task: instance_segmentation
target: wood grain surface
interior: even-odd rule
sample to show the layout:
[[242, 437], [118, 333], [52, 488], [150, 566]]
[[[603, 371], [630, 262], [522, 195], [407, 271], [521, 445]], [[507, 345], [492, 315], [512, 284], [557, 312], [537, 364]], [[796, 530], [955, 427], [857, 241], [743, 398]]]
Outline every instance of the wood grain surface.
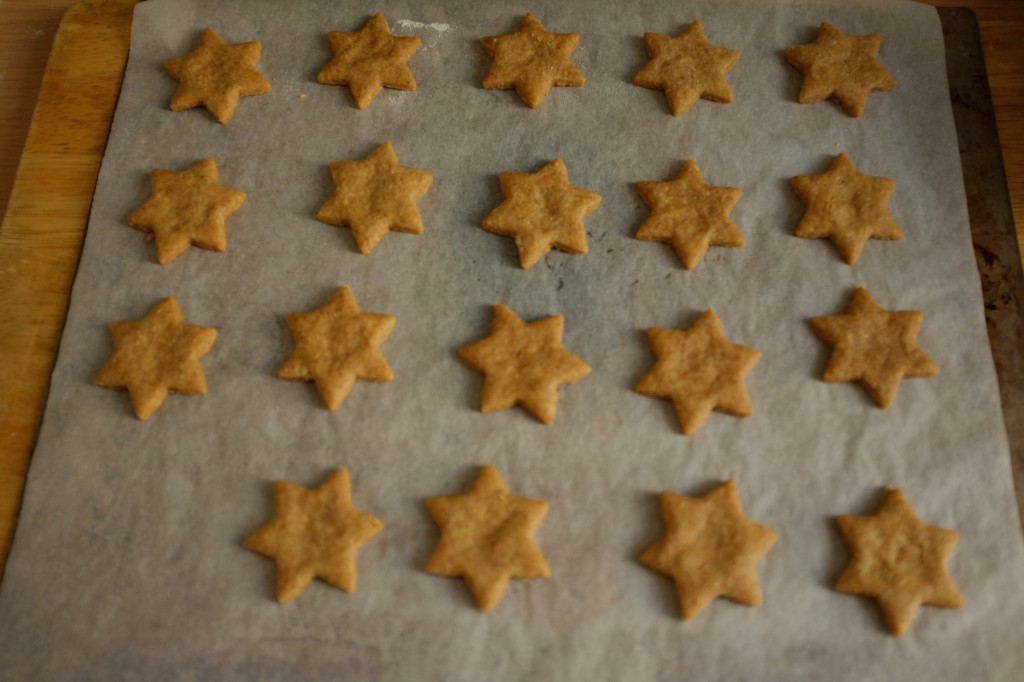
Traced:
[[[87, 0], [74, 5], [65, 13], [45, 65], [35, 107], [14, 182], [5, 176], [0, 183], [12, 186], [6, 214], [0, 230], [0, 498], [0, 573], [5, 563], [31, 453], [34, 447], [58, 343], [96, 181], [127, 57], [131, 12], [136, 0]], [[11, 24], [11, 9], [4, 4], [0, 32], [6, 42], [14, 35], [31, 35]], [[24, 89], [4, 85], [5, 110], [7, 95]], [[26, 18], [37, 16], [29, 9], [24, 9]], [[5, 82], [11, 76], [5, 63]]]
[[[93, 192], [127, 56], [131, 12], [136, 0], [0, 0], [0, 213], [6, 212], [0, 231], [0, 576], [5, 562], [31, 453], [34, 447]], [[1024, 236], [1024, 0], [928, 0], [932, 5], [970, 7], [978, 16], [1018, 238]]]

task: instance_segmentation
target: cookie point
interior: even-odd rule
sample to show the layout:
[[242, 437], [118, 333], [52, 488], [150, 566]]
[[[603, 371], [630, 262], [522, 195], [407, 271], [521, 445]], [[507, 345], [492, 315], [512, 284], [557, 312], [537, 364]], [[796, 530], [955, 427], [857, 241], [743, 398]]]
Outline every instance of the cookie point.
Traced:
[[133, 405], [133, 410], [137, 418], [142, 421], [147, 421], [157, 409], [156, 406], [148, 405], [143, 406], [141, 405]]

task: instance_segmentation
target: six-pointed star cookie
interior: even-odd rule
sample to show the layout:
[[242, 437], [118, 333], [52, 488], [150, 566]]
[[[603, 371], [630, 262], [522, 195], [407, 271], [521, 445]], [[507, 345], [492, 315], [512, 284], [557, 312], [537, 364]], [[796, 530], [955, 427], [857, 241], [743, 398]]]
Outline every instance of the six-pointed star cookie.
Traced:
[[740, 55], [738, 51], [713, 45], [707, 39], [700, 21], [695, 21], [676, 37], [650, 32], [644, 33], [644, 41], [650, 61], [634, 77], [634, 84], [647, 88], [664, 90], [671, 114], [678, 116], [687, 111], [701, 98], [716, 102], [729, 103], [733, 101], [733, 94], [725, 75], [738, 62]]
[[485, 413], [506, 409], [518, 403], [546, 425], [552, 423], [556, 416], [559, 387], [581, 380], [590, 373], [590, 366], [567, 351], [562, 344], [564, 318], [560, 315], [546, 317], [531, 323], [525, 323], [513, 310], [499, 303], [495, 308], [490, 336], [461, 348], [458, 355], [471, 367], [485, 376], [480, 408]]
[[733, 207], [742, 194], [738, 188], [711, 186], [705, 182], [696, 163], [689, 159], [672, 181], [636, 183], [638, 192], [651, 211], [650, 217], [638, 228], [635, 237], [641, 240], [665, 242], [670, 243], [686, 269], [693, 269], [704, 256], [709, 245], [731, 246], [738, 247], [744, 245], [744, 237], [729, 216]]
[[513, 237], [519, 252], [521, 265], [524, 269], [533, 266], [552, 248], [575, 254], [587, 254], [588, 245], [583, 223], [586, 216], [595, 211], [601, 201], [600, 195], [570, 184], [566, 166], [560, 158], [556, 158], [534, 173], [505, 172], [498, 174], [504, 201], [482, 220], [484, 229], [499, 235]]
[[254, 68], [260, 57], [261, 44], [257, 42], [227, 45], [211, 28], [203, 31], [197, 48], [189, 54], [166, 61], [164, 66], [170, 75], [180, 82], [169, 106], [174, 111], [180, 111], [202, 105], [221, 123], [227, 123], [232, 117], [240, 97], [265, 93], [271, 90], [271, 83]]
[[[755, 566], [778, 536], [743, 516], [735, 483], [729, 480], [700, 499], [662, 493], [666, 537], [641, 555], [640, 563], [675, 579], [683, 619], [693, 618], [719, 595], [756, 606], [762, 601]], [[963, 600], [946, 567], [958, 538], [955, 532], [922, 523], [901, 491], [891, 488], [874, 517], [841, 516], [836, 521], [854, 556], [836, 584], [837, 591], [876, 597], [891, 633], [904, 633], [921, 604], [958, 608]], [[512, 496], [495, 468], [486, 466], [466, 494], [427, 500], [443, 537], [426, 565], [429, 573], [463, 577], [485, 612], [500, 602], [509, 578], [547, 577], [551, 572], [532, 537], [547, 511], [547, 503]], [[315, 491], [281, 481], [275, 483], [275, 519], [245, 540], [245, 546], [276, 560], [279, 601], [295, 599], [316, 576], [348, 592], [356, 587], [355, 551], [383, 527], [379, 520], [352, 507], [349, 474], [342, 469]], [[488, 412], [520, 403], [546, 424], [554, 420], [558, 387], [586, 376], [590, 367], [561, 347], [561, 315], [526, 324], [507, 307], [498, 305], [491, 337], [459, 350], [464, 360], [485, 375], [482, 410]], [[761, 354], [726, 341], [717, 319], [709, 309], [690, 330], [648, 330], [658, 362], [636, 390], [673, 400], [683, 432], [692, 434], [714, 407], [740, 415], [752, 412], [742, 380]], [[214, 344], [216, 330], [185, 324], [176, 300], [163, 300], [142, 320], [110, 324], [116, 352], [94, 380], [99, 386], [127, 388], [138, 418], [147, 420], [169, 392], [206, 393], [205, 377], [198, 361]], [[844, 314], [813, 319], [814, 330], [835, 349], [824, 377], [825, 381], [862, 381], [882, 408], [892, 401], [902, 376], [929, 376], [938, 370], [916, 344], [922, 313], [883, 310], [865, 289], [858, 288]], [[357, 378], [388, 382], [392, 375], [378, 347], [393, 328], [394, 317], [361, 313], [350, 291], [344, 286], [324, 309], [287, 316], [297, 350], [279, 371], [282, 378], [314, 380], [331, 410], [342, 401]], [[531, 266], [552, 247], [583, 254], [587, 249], [582, 217], [594, 211], [601, 197], [570, 185], [564, 164], [558, 158], [534, 174], [502, 173], [504, 201], [484, 222], [485, 229], [515, 237], [524, 269]], [[388, 229], [421, 233], [422, 223], [414, 202], [432, 184], [430, 174], [400, 165], [389, 142], [365, 159], [330, 166], [338, 190], [317, 215], [323, 221], [351, 227], [362, 253], [370, 251]], [[153, 169], [151, 197], [128, 218], [129, 225], [155, 234], [159, 263], [169, 263], [190, 245], [225, 250], [224, 219], [242, 205], [246, 194], [219, 183], [215, 161], [206, 159], [182, 172]], [[807, 209], [796, 236], [831, 238], [847, 262], [855, 263], [868, 238], [899, 239], [902, 234], [885, 207], [896, 183], [860, 174], [842, 153], [823, 175], [794, 177], [792, 187]], [[710, 244], [742, 245], [744, 239], [728, 216], [740, 190], [708, 186], [690, 160], [673, 181], [637, 183], [651, 215], [635, 236], [671, 243], [687, 270], [695, 267]], [[849, 36], [823, 23], [816, 43], [787, 49], [786, 59], [804, 73], [801, 103], [833, 97], [850, 115], [860, 116], [869, 91], [890, 89], [896, 82], [876, 60], [880, 36]], [[664, 89], [673, 115], [683, 114], [699, 97], [728, 103], [733, 97], [725, 76], [740, 54], [709, 44], [698, 21], [677, 37], [645, 33], [650, 63], [635, 76], [636, 85]], [[239, 97], [270, 91], [270, 84], [256, 70], [260, 43], [227, 45], [208, 28], [194, 53], [167, 62], [165, 68], [181, 83], [170, 105], [175, 111], [203, 105], [223, 124], [231, 118]], [[530, 108], [540, 105], [552, 85], [582, 85], [583, 77], [569, 61], [580, 36], [548, 34], [531, 13], [516, 33], [481, 40], [492, 62], [484, 88], [515, 88]], [[395, 38], [379, 12], [358, 32], [329, 34], [334, 57], [318, 76], [320, 83], [348, 84], [361, 110], [385, 87], [415, 89], [415, 82], [405, 63], [420, 44], [419, 38]], [[508, 226], [522, 205], [531, 203], [547, 216], [522, 220], [533, 229], [557, 214], [575, 224], [570, 234], [527, 234]], [[665, 383], [677, 374], [707, 391], [696, 400]], [[345, 190], [379, 202], [382, 188], [399, 188], [400, 198], [360, 207]], [[733, 366], [724, 380], [715, 368], [725, 356]], [[682, 352], [671, 346], [685, 336]], [[562, 184], [562, 196], [546, 188]]]
[[434, 575], [463, 578], [482, 612], [490, 611], [501, 601], [510, 579], [547, 578], [551, 571], [534, 537], [548, 510], [548, 502], [511, 495], [500, 473], [491, 465], [484, 467], [466, 492], [460, 495], [431, 497], [427, 501], [428, 510], [441, 532], [441, 538], [428, 560], [424, 570]]
[[835, 590], [845, 593], [873, 597], [877, 600], [887, 627], [892, 634], [899, 635], [906, 631], [922, 604], [956, 609], [963, 605], [963, 597], [947, 570], [947, 565], [957, 543], [959, 535], [954, 531], [926, 524], [917, 516], [905, 494], [897, 488], [887, 487], [885, 498], [873, 516], [838, 516], [835, 521], [852, 554], [851, 560], [837, 580]]
[[822, 377], [825, 382], [843, 382], [860, 381], [878, 405], [883, 408], [889, 407], [894, 398], [903, 377], [924, 377], [938, 374], [938, 366], [918, 347], [917, 338], [923, 319], [923, 313], [919, 311], [888, 311], [882, 308], [865, 288], [857, 287], [843, 314], [811, 318], [814, 332], [834, 350]]
[[421, 42], [419, 37], [400, 37], [392, 35], [383, 15], [378, 12], [357, 32], [329, 32], [328, 37], [334, 57], [318, 74], [317, 81], [323, 84], [348, 85], [358, 108], [363, 109], [377, 96], [384, 87], [403, 90], [415, 90], [416, 82], [406, 63], [413, 53], [420, 47]]
[[523, 101], [531, 108], [536, 108], [543, 102], [552, 86], [582, 86], [585, 81], [583, 74], [576, 69], [570, 58], [580, 40], [579, 33], [559, 34], [547, 32], [539, 21], [532, 13], [528, 13], [517, 31], [503, 35], [483, 37], [481, 42], [492, 63], [481, 85], [486, 89], [515, 89]]
[[279, 369], [278, 376], [283, 379], [314, 382], [325, 404], [332, 410], [336, 409], [348, 395], [356, 380], [391, 382], [393, 374], [379, 347], [390, 334], [395, 324], [395, 316], [362, 312], [349, 286], [341, 286], [325, 306], [315, 310], [285, 315], [287, 323], [295, 342], [295, 351]]
[[844, 153], [840, 153], [831, 163], [827, 171], [818, 175], [798, 176], [791, 179], [791, 188], [805, 206], [805, 212], [794, 233], [797, 237], [812, 238], [829, 238], [847, 263], [852, 265], [857, 261], [868, 239], [900, 240], [903, 234], [889, 212], [887, 205], [896, 183], [888, 178], [870, 176], [860, 173]]
[[380, 145], [363, 160], [337, 162], [329, 166], [336, 189], [332, 197], [320, 208], [317, 217], [320, 221], [333, 225], [350, 227], [360, 252], [365, 254], [372, 250], [389, 230], [420, 234], [424, 228], [416, 201], [426, 193], [432, 182], [433, 176], [425, 171], [401, 165], [390, 141]]
[[277, 598], [282, 604], [302, 594], [315, 577], [347, 592], [355, 591], [357, 584], [356, 553], [359, 547], [378, 533], [384, 526], [379, 519], [356, 508], [352, 505], [350, 477], [345, 469], [339, 469], [323, 484], [312, 490], [284, 481], [276, 481], [274, 486], [275, 514], [272, 520], [244, 540], [246, 548], [272, 559], [276, 565]]
[[756, 571], [757, 562], [775, 545], [778, 536], [774, 531], [750, 520], [743, 514], [736, 482], [729, 479], [701, 497], [691, 497], [665, 491], [661, 495], [661, 512], [666, 528], [665, 536], [639, 556], [640, 564], [674, 579], [681, 617], [688, 620], [696, 616], [716, 598], [722, 596], [742, 604], [758, 607], [762, 602], [761, 586]]
[[192, 394], [206, 394], [206, 377], [198, 360], [211, 349], [217, 336], [216, 330], [208, 327], [186, 324], [176, 298], [170, 297], [161, 301], [141, 320], [110, 323], [109, 328], [115, 347], [115, 353], [95, 378], [95, 384], [104, 388], [127, 388], [135, 412], [139, 419], [146, 421], [162, 403], [169, 392]]
[[223, 252], [227, 246], [225, 219], [240, 208], [246, 199], [246, 193], [220, 183], [216, 162], [211, 158], [206, 158], [181, 173], [163, 169], [152, 169], [150, 176], [151, 192], [149, 198], [127, 218], [130, 226], [153, 234], [156, 242], [158, 263], [170, 263], [192, 244], [200, 247]]
[[891, 90], [896, 84], [896, 79], [877, 60], [882, 38], [879, 34], [856, 36], [849, 35], [830, 23], [824, 22], [820, 26], [815, 42], [788, 48], [785, 52], [785, 59], [805, 76], [797, 99], [801, 103], [811, 103], [831, 98], [841, 106], [847, 114], [857, 117], [862, 114], [869, 92]]
[[726, 338], [721, 323], [712, 310], [708, 308], [688, 330], [649, 328], [648, 335], [651, 348], [656, 358], [656, 365], [636, 386], [637, 391], [647, 396], [671, 399], [682, 433], [690, 435], [699, 428], [713, 410], [720, 410], [736, 416], [750, 416], [754, 411], [744, 383], [744, 377], [759, 361], [761, 353], [755, 349], [729, 342]]

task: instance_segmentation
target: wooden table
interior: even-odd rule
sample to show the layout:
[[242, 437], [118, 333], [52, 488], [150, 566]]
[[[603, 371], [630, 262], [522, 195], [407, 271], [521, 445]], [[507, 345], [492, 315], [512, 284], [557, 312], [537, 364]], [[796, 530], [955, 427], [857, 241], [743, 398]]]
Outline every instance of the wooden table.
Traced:
[[[131, 10], [136, 0], [0, 0], [0, 213], [7, 211], [0, 232], [0, 397], [0, 576], [2, 571], [21, 496], [27, 467], [36, 439], [92, 195], [127, 54]], [[927, 0], [937, 6], [970, 6], [979, 20], [1019, 243], [1024, 235], [1024, 0]]]

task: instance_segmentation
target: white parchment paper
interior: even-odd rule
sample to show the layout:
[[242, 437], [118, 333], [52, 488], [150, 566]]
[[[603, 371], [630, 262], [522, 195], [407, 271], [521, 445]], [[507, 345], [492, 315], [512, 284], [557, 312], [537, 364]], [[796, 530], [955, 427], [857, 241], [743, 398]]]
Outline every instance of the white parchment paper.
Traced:
[[[148, 0], [136, 8], [130, 59], [99, 183], [17, 536], [0, 595], [0, 666], [4, 679], [359, 679], [830, 679], [1010, 679], [1024, 666], [1024, 562], [1000, 406], [972, 250], [938, 17], [928, 6], [890, 2], [827, 5], [750, 2], [581, 2], [485, 3]], [[678, 619], [672, 581], [639, 567], [634, 557], [663, 533], [656, 498], [663, 489], [697, 495], [729, 476], [737, 479], [747, 515], [777, 531], [781, 539], [759, 568], [766, 603], [755, 610], [720, 599], [691, 623]], [[962, 534], [950, 568], [967, 601], [960, 611], [924, 607], [909, 633], [898, 639], [885, 634], [875, 603], [829, 589], [849, 555], [833, 526], [835, 514], [872, 513], [884, 484], [902, 486], [923, 519]], [[480, 614], [461, 581], [433, 577], [420, 570], [438, 537], [424, 506], [426, 496], [459, 493], [485, 462], [497, 465], [516, 494], [548, 500], [552, 509], [537, 537], [555, 573], [551, 579], [513, 583], [495, 612]], [[359, 553], [360, 589], [349, 595], [318, 582], [288, 606], [274, 601], [274, 564], [242, 548], [241, 541], [271, 517], [273, 479], [315, 486], [339, 466], [352, 472], [355, 505], [384, 519], [385, 530]], [[757, 414], [745, 420], [715, 413], [694, 437], [681, 436], [668, 403], [631, 390], [653, 363], [643, 332], [649, 326], [685, 327], [711, 306], [731, 339], [764, 353], [747, 382]], [[486, 335], [495, 303], [505, 303], [528, 319], [564, 313], [566, 347], [594, 367], [590, 377], [562, 390], [555, 425], [545, 427], [518, 408], [487, 416], [478, 411], [481, 377], [458, 361], [456, 348]], [[92, 378], [112, 352], [108, 322], [139, 318], [168, 294], [179, 298], [188, 321], [219, 329], [217, 344], [203, 361], [210, 389], [205, 397], [171, 396], [149, 422], [135, 420], [126, 393], [94, 387]], [[942, 368], [935, 378], [905, 380], [891, 409], [878, 410], [858, 385], [827, 385], [818, 379], [830, 351], [811, 333], [808, 318], [841, 311], [856, 284], [867, 286], [885, 308], [924, 310], [920, 345]], [[278, 380], [274, 373], [293, 348], [282, 315], [319, 307], [340, 284], [350, 284], [364, 310], [396, 314], [397, 328], [382, 348], [397, 377], [391, 384], [360, 383], [337, 412], [325, 410], [312, 385]], [[479, 229], [482, 218], [500, 202], [499, 171], [533, 171], [555, 156], [564, 159], [574, 184], [602, 194], [603, 204], [586, 222], [591, 252], [584, 257], [553, 252], [531, 270], [520, 270], [513, 243]], [[434, 173], [434, 185], [419, 204], [427, 230], [420, 236], [392, 233], [368, 256], [357, 253], [350, 232], [315, 221], [316, 210], [332, 193], [328, 164], [362, 157], [389, 139], [402, 162]], [[124, 220], [148, 195], [151, 168], [184, 169], [207, 155], [217, 159], [223, 182], [248, 192], [249, 200], [230, 220], [226, 254], [192, 249], [167, 267], [156, 264], [153, 244]], [[866, 173], [896, 179], [890, 210], [906, 234], [902, 242], [870, 242], [857, 266], [844, 265], [829, 242], [791, 236], [803, 208], [787, 186], [794, 175], [818, 173], [842, 150]], [[691, 157], [711, 183], [744, 190], [733, 216], [748, 240], [741, 249], [713, 248], [695, 271], [685, 272], [668, 246], [631, 238], [647, 214], [633, 183], [668, 179]], [[862, 118], [849, 118], [833, 103], [796, 104], [801, 77], [781, 56], [785, 47], [811, 41], [825, 19], [854, 34], [882, 32], [881, 60], [900, 82], [892, 92], [872, 95]], [[669, 116], [663, 94], [630, 84], [644, 63], [643, 32], [675, 33], [700, 18], [712, 43], [741, 50], [731, 106], [702, 101], [683, 117]], [[231, 42], [263, 41], [260, 69], [274, 84], [271, 94], [243, 99], [226, 127], [200, 109], [174, 114], [167, 105], [176, 83], [161, 70], [164, 60], [190, 51], [207, 25]], [[574, 59], [588, 80], [583, 88], [554, 88], [539, 110], [529, 110], [513, 92], [480, 89], [488, 64], [478, 38], [514, 30], [529, 9], [552, 31], [582, 34]], [[317, 85], [315, 75], [330, 58], [327, 30], [355, 30], [380, 9], [396, 34], [421, 36], [423, 46], [408, 62], [419, 84], [415, 92], [386, 91], [365, 110], [357, 111], [346, 88]]]

